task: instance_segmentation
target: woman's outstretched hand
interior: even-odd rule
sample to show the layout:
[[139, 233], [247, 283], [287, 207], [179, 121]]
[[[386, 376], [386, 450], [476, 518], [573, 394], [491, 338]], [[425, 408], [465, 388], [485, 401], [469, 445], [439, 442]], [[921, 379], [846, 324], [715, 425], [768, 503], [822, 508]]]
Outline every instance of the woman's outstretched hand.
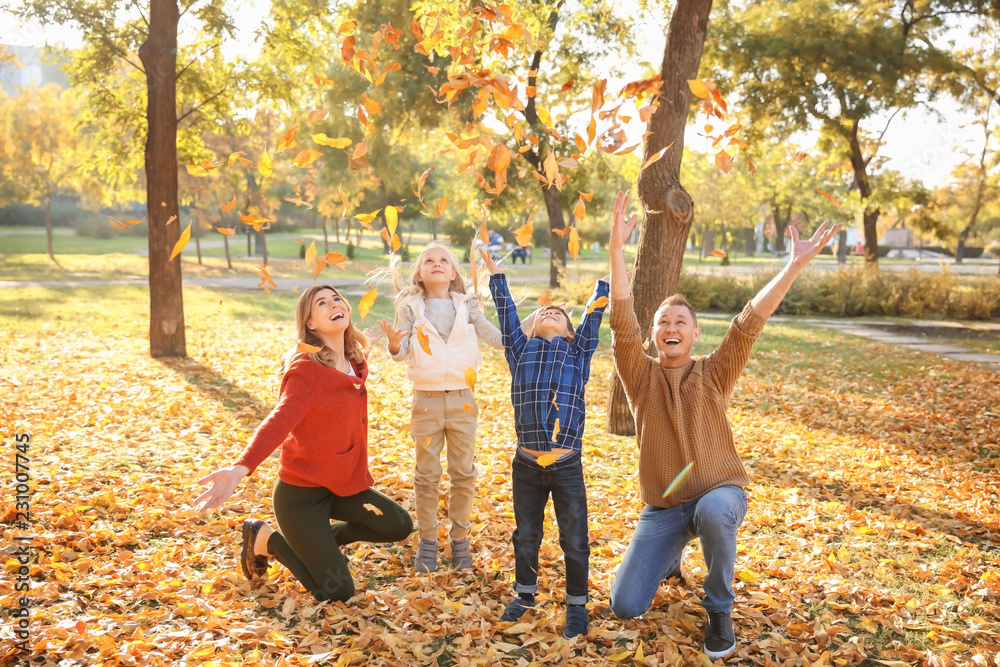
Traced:
[[212, 484], [210, 488], [197, 497], [194, 502], [195, 509], [203, 512], [220, 507], [235, 491], [240, 481], [249, 474], [249, 469], [241, 465], [216, 471], [197, 481], [202, 486]]

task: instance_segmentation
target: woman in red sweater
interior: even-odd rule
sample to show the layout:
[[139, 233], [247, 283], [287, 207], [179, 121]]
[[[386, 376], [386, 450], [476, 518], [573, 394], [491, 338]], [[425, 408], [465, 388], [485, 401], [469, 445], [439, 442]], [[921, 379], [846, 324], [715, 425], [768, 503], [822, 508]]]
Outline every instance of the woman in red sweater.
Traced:
[[[299, 298], [296, 308], [297, 341], [301, 344], [286, 356], [278, 404], [259, 426], [234, 466], [213, 472], [198, 482], [211, 487], [196, 499], [195, 506], [202, 505], [202, 511], [217, 508], [231, 496], [240, 481], [247, 476], [280, 445], [280, 467], [272, 498], [279, 533], [262, 521], [248, 518], [243, 524], [242, 569], [248, 579], [266, 574], [269, 557], [274, 556], [319, 600], [347, 600], [355, 594], [354, 581], [340, 547], [356, 541], [391, 542], [404, 540], [413, 530], [410, 515], [394, 501], [370, 487], [374, 481], [367, 468], [367, 355], [369, 340], [350, 320], [351, 305], [331, 285], [309, 287]], [[303, 352], [303, 343], [317, 351]]]

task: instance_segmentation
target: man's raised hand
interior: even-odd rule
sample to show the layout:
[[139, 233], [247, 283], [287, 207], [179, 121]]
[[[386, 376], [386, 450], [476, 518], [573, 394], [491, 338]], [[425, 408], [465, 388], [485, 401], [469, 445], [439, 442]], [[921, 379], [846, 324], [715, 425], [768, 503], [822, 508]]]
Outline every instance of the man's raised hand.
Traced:
[[638, 215], [633, 215], [626, 224], [624, 220], [628, 207], [630, 195], [626, 192], [619, 191], [616, 199], [611, 228], [611, 232], [609, 242], [609, 249], [616, 250], [623, 248], [625, 242], [629, 237], [638, 219]]
[[826, 246], [834, 236], [843, 226], [842, 222], [831, 226], [831, 221], [825, 220], [809, 239], [799, 239], [798, 230], [793, 226], [789, 226], [787, 232], [791, 239], [791, 252], [790, 263], [803, 267], [819, 254], [822, 248]]

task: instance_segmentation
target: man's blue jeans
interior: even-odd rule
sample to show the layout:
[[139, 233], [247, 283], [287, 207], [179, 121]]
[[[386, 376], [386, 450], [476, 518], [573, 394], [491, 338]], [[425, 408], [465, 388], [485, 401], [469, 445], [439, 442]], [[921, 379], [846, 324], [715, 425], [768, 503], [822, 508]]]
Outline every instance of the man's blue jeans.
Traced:
[[575, 452], [565, 460], [543, 467], [522, 454], [515, 454], [512, 466], [512, 495], [516, 526], [513, 536], [515, 559], [515, 592], [534, 594], [538, 587], [538, 557], [543, 535], [544, 510], [551, 493], [559, 532], [559, 543], [564, 553], [566, 576], [566, 604], [585, 604], [588, 600], [589, 541], [587, 523], [587, 500], [580, 452]]
[[685, 546], [694, 539], [699, 537], [709, 573], [703, 583], [704, 591], [703, 606], [706, 611], [731, 612], [735, 596], [732, 587], [736, 556], [736, 533], [747, 512], [747, 497], [743, 488], [724, 485], [690, 501], [671, 508], [660, 508], [647, 505], [640, 514], [638, 524], [614, 579], [611, 590], [611, 609], [621, 619], [635, 618], [647, 612], [661, 583], [670, 573], [679, 572]]

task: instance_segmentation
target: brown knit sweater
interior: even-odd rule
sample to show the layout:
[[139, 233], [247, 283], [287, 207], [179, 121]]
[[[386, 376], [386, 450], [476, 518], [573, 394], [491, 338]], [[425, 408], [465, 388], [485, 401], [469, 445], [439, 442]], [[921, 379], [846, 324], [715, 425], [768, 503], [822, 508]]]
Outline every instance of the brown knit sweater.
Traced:
[[[766, 321], [755, 312], [749, 302], [733, 320], [718, 349], [682, 368], [668, 369], [660, 366], [657, 359], [648, 357], [642, 349], [641, 331], [633, 309], [633, 298], [612, 299], [610, 318], [615, 366], [623, 384], [635, 420], [640, 453], [638, 469], [642, 501], [656, 507], [672, 507], [700, 496], [716, 488], [727, 485], [747, 486], [749, 479], [736, 449], [726, 411], [733, 388]], [[684, 481], [665, 499], [661, 495], [686, 465], [693, 461], [694, 465]]]

